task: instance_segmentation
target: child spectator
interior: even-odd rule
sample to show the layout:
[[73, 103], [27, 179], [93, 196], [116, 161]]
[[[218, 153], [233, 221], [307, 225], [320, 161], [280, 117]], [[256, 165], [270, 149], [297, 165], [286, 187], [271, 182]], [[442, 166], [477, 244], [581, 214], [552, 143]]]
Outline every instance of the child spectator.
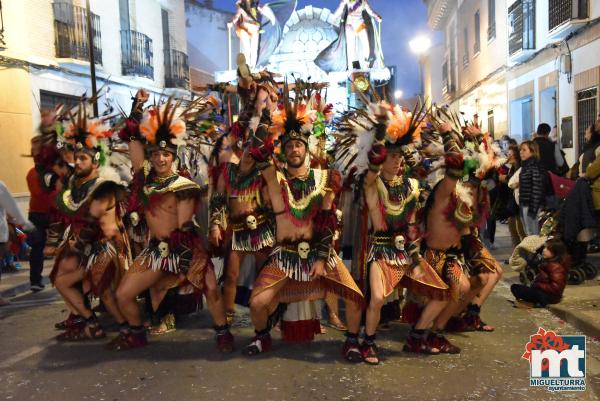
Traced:
[[531, 286], [519, 284], [512, 284], [511, 291], [517, 300], [521, 300], [532, 303], [537, 307], [544, 307], [549, 304], [555, 304], [560, 302], [567, 280], [567, 273], [568, 261], [566, 248], [562, 241], [558, 239], [549, 239], [546, 243], [542, 254], [543, 259], [538, 261], [534, 258], [527, 262], [531, 264], [538, 264], [536, 275]]

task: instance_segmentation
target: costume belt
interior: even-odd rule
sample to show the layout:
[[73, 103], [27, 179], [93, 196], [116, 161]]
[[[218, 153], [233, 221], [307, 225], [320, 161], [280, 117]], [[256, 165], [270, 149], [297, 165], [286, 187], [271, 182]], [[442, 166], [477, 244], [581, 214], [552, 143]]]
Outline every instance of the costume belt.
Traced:
[[369, 237], [369, 251], [367, 261], [369, 262], [382, 259], [391, 264], [399, 266], [409, 264], [409, 258], [405, 248], [406, 240], [404, 235], [385, 232], [374, 232]]
[[[311, 281], [310, 271], [313, 265], [318, 259], [317, 247], [312, 243], [308, 241], [295, 241], [282, 244], [275, 247], [271, 253], [267, 264], [275, 265], [282, 270], [290, 279], [298, 281]], [[327, 265], [330, 266], [336, 265], [332, 255], [329, 259]]]

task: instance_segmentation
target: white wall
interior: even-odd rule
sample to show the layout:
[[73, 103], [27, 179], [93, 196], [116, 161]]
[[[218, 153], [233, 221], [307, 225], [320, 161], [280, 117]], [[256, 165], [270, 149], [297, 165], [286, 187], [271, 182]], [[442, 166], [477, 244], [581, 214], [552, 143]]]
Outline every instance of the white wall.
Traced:
[[[233, 14], [210, 9], [199, 5], [193, 1], [186, 1], [185, 5], [186, 19], [187, 43], [190, 67], [208, 72], [223, 71], [228, 69], [228, 36], [227, 23], [233, 19]], [[232, 27], [232, 49], [231, 53], [233, 68], [235, 68], [235, 64], [236, 56], [239, 51], [239, 41], [235, 35], [235, 29]]]

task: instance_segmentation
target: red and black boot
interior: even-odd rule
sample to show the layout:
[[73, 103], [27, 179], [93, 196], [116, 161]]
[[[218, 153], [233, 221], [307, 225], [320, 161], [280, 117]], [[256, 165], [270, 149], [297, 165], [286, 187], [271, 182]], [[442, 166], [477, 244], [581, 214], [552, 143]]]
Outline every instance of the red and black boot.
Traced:
[[215, 326], [217, 348], [219, 352], [224, 353], [229, 353], [233, 352], [234, 348], [234, 338], [229, 330], [229, 326], [226, 324], [222, 326]]
[[363, 361], [363, 357], [358, 339], [358, 334], [354, 333], [346, 332], [346, 340], [343, 346], [342, 352], [345, 359], [352, 363], [358, 363]]
[[106, 347], [107, 349], [115, 351], [120, 351], [144, 347], [147, 345], [147, 336], [146, 329], [142, 326], [129, 326], [131, 327], [127, 330], [122, 329], [117, 337], [114, 338]]
[[438, 348], [435, 347], [430, 341], [430, 331], [428, 330], [416, 329], [412, 328], [407, 338], [406, 343], [403, 348], [403, 352], [417, 353], [429, 355], [436, 355], [440, 353]]
[[262, 353], [270, 351], [272, 346], [272, 339], [268, 330], [262, 330], [260, 331], [256, 331], [256, 334], [249, 345], [245, 347], [243, 353], [247, 356], [253, 356]]

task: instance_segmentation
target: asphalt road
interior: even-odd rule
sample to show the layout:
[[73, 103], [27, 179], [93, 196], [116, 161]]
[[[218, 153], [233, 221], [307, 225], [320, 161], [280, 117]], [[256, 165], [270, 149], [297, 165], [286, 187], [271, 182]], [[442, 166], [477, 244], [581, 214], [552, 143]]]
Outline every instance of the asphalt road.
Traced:
[[497, 330], [492, 333], [470, 333], [451, 335], [451, 339], [464, 350], [460, 355], [418, 356], [403, 353], [402, 348], [409, 326], [395, 322], [390, 330], [380, 332], [378, 338], [383, 361], [380, 366], [352, 365], [341, 359], [342, 334], [332, 329], [309, 344], [284, 344], [276, 338], [273, 352], [250, 359], [242, 356], [240, 350], [250, 339], [252, 332], [246, 310], [234, 326], [237, 350], [232, 355], [220, 355], [215, 350], [210, 320], [206, 311], [192, 315], [180, 323], [176, 332], [152, 339], [147, 348], [120, 353], [105, 351], [102, 346], [107, 340], [69, 344], [56, 343], [53, 324], [65, 317], [64, 305], [54, 290], [18, 297], [11, 306], [0, 308], [0, 399], [65, 401], [76, 400], [178, 400], [396, 400], [595, 400], [600, 392], [600, 344], [588, 338], [587, 349], [587, 390], [583, 392], [551, 393], [544, 389], [529, 387], [529, 364], [521, 356], [530, 337], [540, 326], [561, 334], [578, 334], [575, 329], [543, 309], [515, 309], [508, 301], [510, 295], [506, 283], [501, 283], [483, 310], [482, 317]]

